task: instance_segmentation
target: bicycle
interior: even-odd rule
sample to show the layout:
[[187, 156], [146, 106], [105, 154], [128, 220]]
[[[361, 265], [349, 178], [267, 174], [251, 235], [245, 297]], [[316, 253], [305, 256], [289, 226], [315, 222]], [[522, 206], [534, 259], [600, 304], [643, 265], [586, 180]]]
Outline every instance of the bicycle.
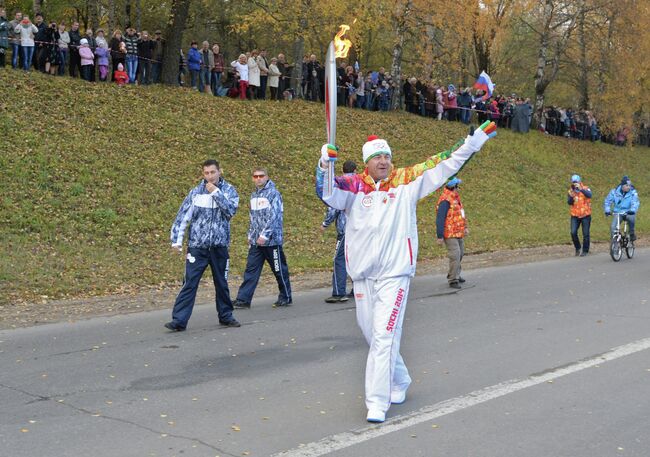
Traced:
[[628, 224], [627, 219], [623, 219], [623, 224], [621, 224], [621, 216], [625, 216], [628, 212], [614, 213], [616, 220], [616, 227], [611, 239], [610, 250], [610, 255], [615, 262], [621, 261], [624, 249], [628, 260], [633, 257], [635, 249], [633, 242], [630, 241]]

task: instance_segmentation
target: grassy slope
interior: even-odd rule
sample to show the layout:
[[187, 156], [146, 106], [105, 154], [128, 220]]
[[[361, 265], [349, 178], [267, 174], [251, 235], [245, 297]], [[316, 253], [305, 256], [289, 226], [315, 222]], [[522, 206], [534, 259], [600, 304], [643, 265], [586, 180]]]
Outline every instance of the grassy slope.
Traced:
[[[285, 199], [286, 250], [292, 271], [329, 267], [333, 246], [333, 229], [324, 240], [317, 229], [325, 209], [313, 192], [313, 170], [325, 137], [323, 105], [295, 102], [287, 105], [267, 102], [244, 103], [165, 87], [138, 88], [86, 83], [0, 69], [0, 132], [0, 168], [2, 188], [0, 204], [0, 304], [28, 300], [44, 295], [51, 297], [87, 295], [132, 290], [134, 286], [157, 286], [179, 281], [183, 268], [177, 257], [169, 254], [168, 230], [181, 201], [200, 176], [199, 162], [212, 156], [221, 161], [225, 176], [238, 188], [242, 206], [232, 222], [232, 263], [235, 274], [243, 269], [246, 253], [247, 207], [251, 166], [266, 165]], [[591, 235], [596, 240], [607, 239], [607, 225], [599, 209], [607, 190], [627, 172], [639, 188], [641, 199], [646, 199], [650, 172], [650, 156], [648, 149], [627, 149], [547, 137], [534, 133], [519, 136], [503, 130], [463, 171], [463, 198], [473, 231], [467, 241], [469, 252], [568, 242], [568, 209], [565, 200], [568, 176], [578, 171], [594, 191], [596, 212]], [[461, 124], [432, 121], [400, 113], [375, 113], [340, 108], [337, 128], [343, 158], [359, 159], [361, 145], [370, 132], [388, 138], [398, 166], [411, 164], [447, 147], [467, 133]], [[419, 207], [421, 258], [443, 255], [433, 241], [435, 196], [424, 200]], [[642, 210], [638, 224], [640, 234], [647, 231], [650, 213]]]

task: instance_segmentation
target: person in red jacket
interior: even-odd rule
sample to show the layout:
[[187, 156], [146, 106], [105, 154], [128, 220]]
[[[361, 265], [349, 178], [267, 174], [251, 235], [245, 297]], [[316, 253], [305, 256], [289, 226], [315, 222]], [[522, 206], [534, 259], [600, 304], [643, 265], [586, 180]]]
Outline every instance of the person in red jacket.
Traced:
[[460, 289], [465, 280], [460, 276], [461, 270], [461, 263], [464, 253], [464, 237], [468, 232], [465, 213], [460, 198], [458, 191], [458, 186], [463, 182], [459, 179], [455, 177], [447, 182], [437, 204], [436, 230], [437, 234], [437, 243], [441, 245], [444, 243], [447, 249], [449, 261], [449, 268], [447, 278], [449, 283], [449, 287], [456, 289]]
[[113, 79], [119, 86], [123, 86], [129, 83], [129, 79], [128, 75], [125, 70], [124, 72], [124, 67], [122, 63], [119, 63], [117, 68], [118, 68], [114, 73]]
[[[570, 207], [571, 221], [571, 236], [574, 244], [576, 256], [585, 256], [589, 253], [590, 241], [591, 205], [592, 192], [589, 187], [583, 184], [579, 175], [575, 174], [571, 178], [571, 186], [568, 191], [567, 203]], [[582, 247], [578, 235], [578, 228], [582, 225], [583, 242]]]

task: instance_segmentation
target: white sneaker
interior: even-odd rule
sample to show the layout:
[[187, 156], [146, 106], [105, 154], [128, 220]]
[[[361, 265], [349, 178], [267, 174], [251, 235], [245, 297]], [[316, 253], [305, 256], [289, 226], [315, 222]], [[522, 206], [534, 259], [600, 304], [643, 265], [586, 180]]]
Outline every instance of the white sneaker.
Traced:
[[401, 404], [405, 402], [406, 398], [406, 390], [392, 390], [391, 393], [391, 404]]
[[368, 422], [377, 423], [381, 423], [385, 421], [385, 412], [378, 410], [368, 410], [367, 419]]

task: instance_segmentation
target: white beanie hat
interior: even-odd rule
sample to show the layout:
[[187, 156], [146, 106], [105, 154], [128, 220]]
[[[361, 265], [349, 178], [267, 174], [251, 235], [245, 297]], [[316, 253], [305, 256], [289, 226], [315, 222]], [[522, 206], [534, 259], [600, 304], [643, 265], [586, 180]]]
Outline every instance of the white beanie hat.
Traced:
[[83, 45], [88, 45], [88, 40], [84, 38], [80, 40], [80, 44]]
[[388, 154], [392, 159], [392, 152], [388, 144], [385, 140], [381, 139], [374, 135], [368, 136], [367, 142], [363, 146], [362, 151], [364, 164], [373, 157], [379, 154]]

